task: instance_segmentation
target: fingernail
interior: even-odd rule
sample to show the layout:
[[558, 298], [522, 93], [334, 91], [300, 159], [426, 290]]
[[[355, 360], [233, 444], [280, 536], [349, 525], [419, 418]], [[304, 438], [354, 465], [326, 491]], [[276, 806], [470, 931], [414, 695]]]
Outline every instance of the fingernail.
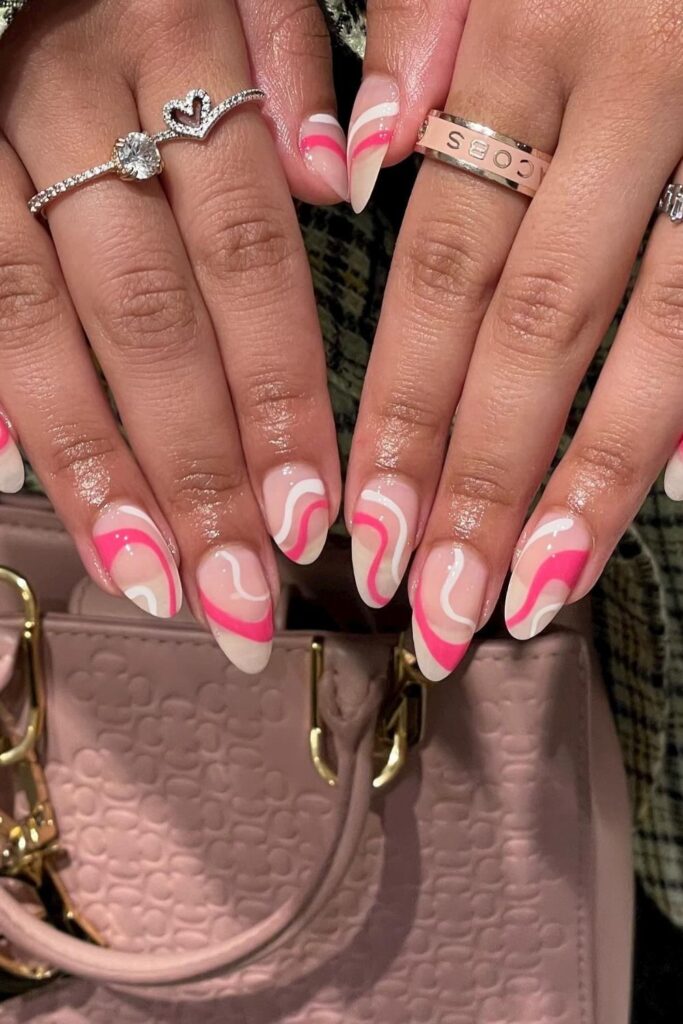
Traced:
[[411, 485], [399, 479], [385, 476], [374, 478], [360, 493], [352, 518], [352, 561], [357, 588], [364, 602], [372, 608], [382, 608], [391, 600], [400, 584], [413, 550], [419, 505], [417, 493]]
[[157, 617], [166, 618], [174, 616], [180, 608], [182, 601], [182, 588], [177, 568], [171, 552], [157, 527], [147, 513], [134, 505], [118, 503], [106, 509], [98, 518], [93, 529], [93, 541], [102, 562], [114, 583], [139, 608]]
[[571, 515], [554, 512], [544, 516], [526, 541], [515, 565], [506, 596], [505, 615], [507, 628], [513, 637], [522, 640], [536, 636], [547, 626], [566, 603], [582, 573], [593, 547], [592, 537], [585, 523]]
[[665, 475], [664, 484], [665, 492], [670, 499], [678, 502], [683, 500], [683, 438], [681, 438], [678, 448], [672, 457], [667, 467]]
[[352, 112], [348, 135], [347, 156], [351, 204], [355, 213], [360, 213], [367, 205], [392, 138], [394, 128], [399, 112], [399, 90], [397, 85], [388, 75], [370, 74], [362, 82]]
[[453, 544], [445, 544], [432, 549], [425, 562], [413, 598], [413, 638], [420, 671], [433, 682], [440, 681], [453, 672], [467, 652], [481, 616], [488, 575], [484, 563], [472, 550]]
[[264, 670], [270, 658], [274, 626], [271, 594], [258, 556], [248, 548], [238, 545], [229, 545], [212, 550], [201, 561], [197, 573], [200, 600], [212, 632], [219, 646], [228, 659], [240, 670], [253, 674]]
[[23, 487], [25, 476], [23, 461], [21, 455], [4, 418], [0, 415], [0, 492], [7, 493], [16, 493]]
[[348, 179], [346, 161], [346, 137], [336, 117], [327, 113], [318, 113], [310, 116], [302, 122], [299, 139], [300, 152], [309, 170], [320, 177], [343, 200], [348, 200]]
[[315, 561], [324, 547], [329, 527], [329, 505], [324, 484], [316, 472], [309, 467], [301, 464], [288, 464], [271, 471], [265, 478], [263, 485], [263, 497], [267, 524], [274, 541], [287, 557], [299, 564], [306, 565]]

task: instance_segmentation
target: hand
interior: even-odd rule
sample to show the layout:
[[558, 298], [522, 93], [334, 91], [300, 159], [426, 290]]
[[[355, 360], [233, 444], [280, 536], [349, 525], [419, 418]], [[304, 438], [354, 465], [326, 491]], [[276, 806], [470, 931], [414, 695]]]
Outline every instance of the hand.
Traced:
[[[683, 104], [683, 20], [678, 0], [581, 0], [563, 5], [550, 0], [473, 0], [448, 89], [463, 5], [446, 0], [404, 4], [404, 17], [392, 19], [381, 3], [370, 4], [366, 81], [392, 82], [399, 112], [392, 115], [387, 162], [406, 156], [418, 122], [428, 107], [439, 107], [556, 155], [534, 202], [489, 181], [428, 159], [420, 170], [395, 253], [362, 401], [347, 484], [346, 511], [353, 535], [354, 561], [360, 591], [370, 604], [383, 604], [392, 596], [413, 549], [419, 545], [410, 581], [416, 647], [423, 672], [435, 680], [451, 672], [494, 607], [511, 560], [514, 569], [506, 601], [507, 625], [514, 636], [527, 639], [542, 630], [566, 601], [575, 601], [588, 592], [680, 437], [683, 420], [683, 230], [661, 216], [654, 229], [633, 295], [581, 425], [520, 537], [524, 517], [553, 459], [577, 389], [619, 305], [643, 235], [662, 190], [683, 154], [683, 136], [673, 113]], [[681, 457], [668, 471], [668, 489], [683, 498]]]
[[[317, 557], [340, 498], [339, 466], [320, 335], [309, 271], [289, 191], [311, 202], [336, 202], [347, 193], [342, 130], [335, 125], [327, 32], [315, 1], [141, 0], [125, 4], [101, 0], [42, 6], [17, 20], [3, 41], [0, 62], [0, 401], [9, 419], [0, 421], [0, 489], [17, 490], [23, 476], [15, 441], [19, 439], [95, 580], [158, 616], [174, 615], [181, 603], [181, 583], [196, 614], [206, 617], [224, 651], [240, 668], [256, 672], [268, 658], [278, 580], [267, 529], [290, 557], [304, 563]], [[161, 129], [164, 103], [203, 86], [215, 103], [252, 84], [268, 93], [262, 109], [250, 103], [226, 115], [202, 144], [188, 139], [163, 146], [163, 177], [131, 184], [110, 176], [62, 197], [47, 207], [48, 226], [28, 213], [27, 199], [40, 188], [108, 159], [114, 140], [142, 125], [151, 132]], [[112, 389], [130, 446], [123, 441], [93, 366], [86, 337]]]

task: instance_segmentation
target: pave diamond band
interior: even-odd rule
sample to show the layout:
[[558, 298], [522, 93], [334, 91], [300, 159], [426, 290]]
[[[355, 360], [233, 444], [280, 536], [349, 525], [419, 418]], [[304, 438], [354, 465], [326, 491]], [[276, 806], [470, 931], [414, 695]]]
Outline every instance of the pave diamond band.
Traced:
[[660, 199], [658, 206], [658, 211], [669, 217], [670, 220], [675, 224], [683, 222], [683, 184], [679, 183], [670, 183], [665, 189]]
[[142, 181], [160, 174], [164, 165], [159, 149], [160, 145], [174, 140], [185, 139], [203, 140], [221, 117], [244, 103], [265, 99], [265, 95], [261, 89], [251, 88], [240, 91], [213, 107], [208, 93], [203, 89], [191, 89], [184, 98], [171, 100], [163, 107], [164, 130], [151, 135], [142, 131], [134, 131], [115, 141], [110, 160], [65, 178], [35, 194], [28, 202], [30, 213], [37, 214], [43, 212], [49, 203], [68, 192], [112, 173], [126, 181]]

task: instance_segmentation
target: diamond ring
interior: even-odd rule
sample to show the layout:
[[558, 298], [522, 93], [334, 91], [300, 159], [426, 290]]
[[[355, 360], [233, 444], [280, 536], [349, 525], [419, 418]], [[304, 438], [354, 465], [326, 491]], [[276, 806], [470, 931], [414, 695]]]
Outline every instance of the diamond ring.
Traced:
[[133, 131], [115, 142], [111, 157], [108, 161], [66, 178], [38, 192], [28, 202], [29, 212], [36, 214], [43, 212], [49, 203], [68, 192], [110, 174], [114, 174], [126, 181], [142, 181], [160, 174], [164, 166], [159, 146], [164, 143], [180, 139], [204, 140], [219, 119], [231, 110], [247, 102], [265, 99], [264, 91], [256, 88], [250, 88], [238, 92], [213, 107], [208, 93], [203, 89], [191, 89], [184, 99], [174, 99], [165, 104], [162, 115], [167, 128], [153, 135], [142, 131]]

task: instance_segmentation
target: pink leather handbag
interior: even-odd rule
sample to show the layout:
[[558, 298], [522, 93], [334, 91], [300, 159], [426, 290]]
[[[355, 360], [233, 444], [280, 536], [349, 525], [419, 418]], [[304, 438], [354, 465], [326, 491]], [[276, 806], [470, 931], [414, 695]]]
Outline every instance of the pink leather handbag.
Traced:
[[[0, 561], [29, 579], [43, 606], [42, 621], [35, 617], [29, 593], [7, 572], [0, 590], [0, 875], [0, 990], [17, 993], [0, 1004], [0, 1021], [15, 1024], [530, 1024], [628, 1024], [632, 904], [629, 807], [617, 739], [588, 640], [582, 632], [565, 626], [526, 644], [504, 639], [481, 640], [452, 679], [427, 687], [398, 637], [291, 631], [284, 607], [271, 665], [259, 678], [240, 675], [191, 619], [164, 626], [84, 582], [75, 551], [47, 505], [0, 504]], [[29, 711], [20, 717], [16, 708], [28, 693]]]

